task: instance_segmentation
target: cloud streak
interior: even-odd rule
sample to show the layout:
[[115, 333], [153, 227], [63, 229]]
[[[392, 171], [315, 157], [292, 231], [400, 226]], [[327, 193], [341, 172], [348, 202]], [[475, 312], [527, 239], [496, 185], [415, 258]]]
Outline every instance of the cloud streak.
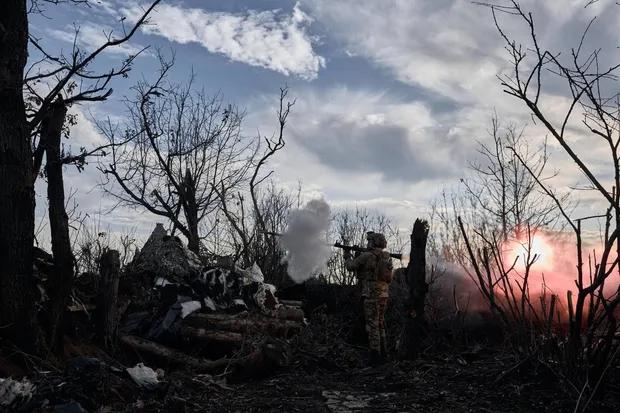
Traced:
[[[296, 76], [307, 81], [316, 79], [320, 70], [326, 66], [326, 59], [315, 52], [314, 47], [318, 40], [309, 34], [307, 28], [313, 19], [301, 10], [299, 4], [295, 5], [291, 14], [285, 14], [281, 10], [261, 11], [251, 10], [241, 13], [211, 12], [196, 8], [187, 8], [177, 5], [162, 4], [152, 15], [151, 24], [143, 27], [143, 33], [164, 37], [172, 42], [181, 44], [198, 43], [210, 52], [222, 55], [234, 61], [275, 71], [288, 76]], [[134, 5], [121, 10], [133, 24], [143, 12], [144, 6]]]

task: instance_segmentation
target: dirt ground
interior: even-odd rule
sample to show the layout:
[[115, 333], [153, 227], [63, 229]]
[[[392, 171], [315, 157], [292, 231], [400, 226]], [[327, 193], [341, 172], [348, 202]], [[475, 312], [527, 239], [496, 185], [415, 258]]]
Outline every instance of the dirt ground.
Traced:
[[[574, 412], [577, 391], [567, 391], [566, 386], [546, 377], [550, 370], [531, 364], [515, 370], [498, 380], [501, 374], [515, 366], [508, 357], [497, 354], [473, 355], [448, 358], [434, 356], [411, 363], [388, 363], [379, 367], [329, 373], [318, 371], [311, 373], [301, 370], [293, 371], [265, 381], [245, 384], [229, 391], [219, 390], [211, 393], [207, 404], [199, 407], [208, 412], [388, 412], [488, 412], [492, 413], [529, 412]], [[605, 400], [592, 404], [592, 411], [603, 412], [620, 412], [620, 394], [611, 391]], [[544, 386], [545, 381], [557, 383], [551, 386]]]
[[[391, 362], [375, 367], [341, 367], [325, 358], [303, 352], [297, 353], [292, 366], [270, 377], [237, 384], [228, 384], [208, 375], [197, 375], [190, 371], [174, 372], [166, 376], [156, 390], [140, 390], [131, 379], [120, 374], [111, 374], [102, 382], [82, 374], [73, 381], [65, 375], [47, 375], [38, 382], [38, 397], [45, 397], [50, 401], [46, 406], [28, 411], [66, 413], [80, 410], [57, 410], [58, 403], [79, 402], [84, 411], [102, 413], [125, 412], [216, 412], [220, 413], [299, 412], [351, 413], [358, 412], [484, 412], [488, 413], [537, 412], [573, 412], [579, 392], [566, 382], [562, 382], [549, 366], [536, 362], [523, 363], [516, 367], [513, 356], [477, 347], [472, 351], [455, 355], [425, 354], [414, 362]], [[612, 385], [603, 399], [591, 402], [588, 411], [597, 412], [620, 412], [620, 388]]]

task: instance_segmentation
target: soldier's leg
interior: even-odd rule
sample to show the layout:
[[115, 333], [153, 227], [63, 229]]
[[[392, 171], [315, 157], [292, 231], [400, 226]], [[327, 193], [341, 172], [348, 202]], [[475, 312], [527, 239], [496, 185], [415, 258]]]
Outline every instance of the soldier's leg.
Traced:
[[385, 325], [385, 314], [387, 307], [387, 298], [381, 298], [377, 300], [378, 325], [380, 337], [380, 341], [381, 355], [386, 358], [387, 355], [387, 337]]
[[368, 336], [369, 346], [372, 351], [380, 352], [380, 335], [378, 322], [377, 301], [376, 299], [365, 298], [364, 303], [365, 314], [366, 324], [366, 329]]

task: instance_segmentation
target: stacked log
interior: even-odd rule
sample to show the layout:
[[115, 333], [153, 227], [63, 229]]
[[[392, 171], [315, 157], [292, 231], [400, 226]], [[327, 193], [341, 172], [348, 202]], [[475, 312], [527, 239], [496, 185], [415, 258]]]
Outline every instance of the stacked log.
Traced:
[[204, 347], [208, 345], [219, 346], [229, 349], [251, 348], [257, 339], [261, 339], [257, 347], [247, 355], [236, 359], [230, 358], [211, 359], [187, 356], [184, 352], [136, 336], [125, 336], [121, 339], [123, 344], [136, 352], [151, 356], [171, 364], [204, 371], [214, 370], [233, 365], [235, 366], [235, 376], [246, 378], [278, 368], [286, 367], [290, 363], [291, 349], [285, 341], [302, 330], [306, 322], [303, 316], [303, 309], [288, 302], [289, 305], [281, 305], [277, 309], [260, 313], [245, 312], [240, 314], [196, 313], [188, 316], [180, 327], [179, 334], [187, 342]]

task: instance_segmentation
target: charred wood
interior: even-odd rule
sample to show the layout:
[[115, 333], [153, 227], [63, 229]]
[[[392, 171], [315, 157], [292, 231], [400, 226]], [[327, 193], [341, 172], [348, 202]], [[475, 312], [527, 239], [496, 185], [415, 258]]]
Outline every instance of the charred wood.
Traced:
[[141, 338], [127, 335], [121, 338], [121, 342], [126, 346], [140, 353], [147, 353], [168, 363], [181, 367], [191, 368], [198, 372], [202, 372], [211, 371], [229, 365], [232, 360], [222, 359], [213, 361], [189, 356], [181, 352]]

